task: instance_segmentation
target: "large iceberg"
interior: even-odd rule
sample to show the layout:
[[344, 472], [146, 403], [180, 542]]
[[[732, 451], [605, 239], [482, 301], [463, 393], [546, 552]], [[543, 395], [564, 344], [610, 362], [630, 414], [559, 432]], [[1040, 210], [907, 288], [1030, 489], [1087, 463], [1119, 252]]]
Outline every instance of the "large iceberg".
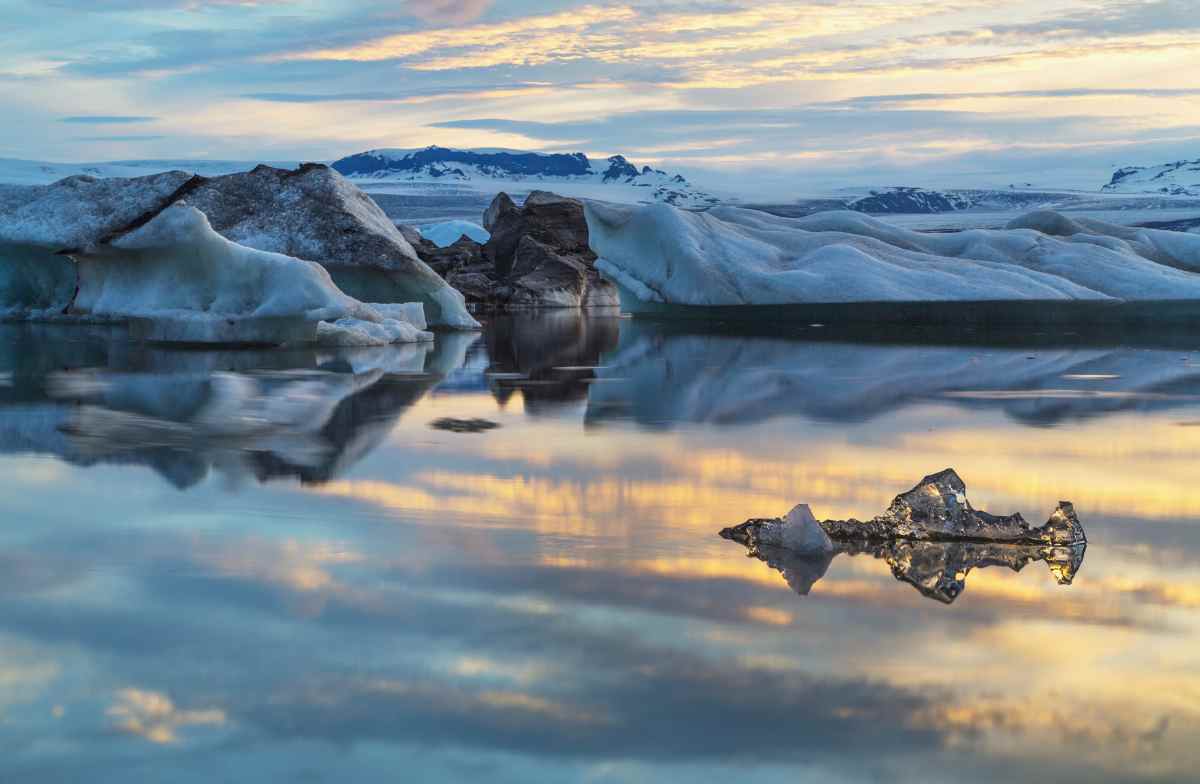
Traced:
[[[476, 328], [461, 295], [418, 259], [409, 244], [371, 201], [326, 167], [304, 167], [292, 173], [261, 166], [252, 172], [209, 180], [176, 172], [125, 180], [72, 177], [49, 186], [0, 188], [0, 315], [42, 318], [59, 316], [131, 322], [135, 336], [160, 341], [242, 343], [322, 342], [342, 345], [429, 340], [426, 323]], [[339, 275], [362, 296], [352, 297], [334, 279]], [[413, 307], [365, 304], [363, 298], [391, 303], [418, 303]]]
[[[1007, 317], [1012, 312], [996, 305], [1015, 303], [1108, 304], [1200, 300], [1200, 241], [1188, 234], [1148, 229], [1130, 229], [1094, 221], [1072, 220], [1056, 213], [1040, 212], [1025, 216], [1003, 230], [975, 230], [946, 234], [926, 234], [905, 230], [854, 212], [829, 212], [793, 219], [735, 207], [718, 207], [703, 213], [686, 212], [666, 205], [626, 206], [587, 202], [586, 211], [591, 247], [600, 257], [595, 267], [620, 287], [623, 308], [634, 313], [680, 313], [682, 305], [700, 309], [736, 306], [810, 306], [810, 311], [857, 320], [930, 318], [929, 303], [983, 303], [986, 307], [950, 308], [957, 319], [982, 320]], [[1044, 318], [1092, 311], [1057, 308], [1027, 310], [1025, 317]], [[1154, 308], [1153, 316], [1190, 315], [1192, 308]]]
[[[392, 322], [367, 305], [339, 291], [321, 265], [274, 253], [264, 252], [233, 243], [214, 232], [203, 213], [183, 203], [175, 203], [142, 226], [110, 242], [74, 254], [78, 268], [78, 289], [70, 309], [77, 313], [132, 319], [147, 338], [180, 342], [300, 342], [315, 339], [318, 322], [346, 320], [381, 324]], [[397, 324], [397, 338], [404, 329]]]
[[253, 171], [212, 178], [195, 177], [182, 187], [178, 197], [204, 212], [217, 233], [244, 246], [317, 262], [328, 270], [336, 286], [351, 296], [366, 302], [423, 302], [429, 325], [472, 329], [480, 326], [467, 310], [463, 296], [423, 262], [393, 222], [371, 198], [332, 169], [320, 164], [305, 164], [293, 171], [258, 165]]

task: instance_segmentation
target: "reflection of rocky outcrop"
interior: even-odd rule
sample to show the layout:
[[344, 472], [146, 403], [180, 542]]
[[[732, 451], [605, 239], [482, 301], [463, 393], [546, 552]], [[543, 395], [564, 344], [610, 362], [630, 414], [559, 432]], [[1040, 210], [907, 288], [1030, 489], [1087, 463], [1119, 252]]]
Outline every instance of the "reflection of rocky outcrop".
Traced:
[[[0, 370], [13, 363], [12, 383], [0, 396], [0, 452], [48, 453], [80, 466], [107, 463], [148, 465], [181, 489], [198, 483], [214, 469], [231, 479], [296, 477], [308, 483], [334, 479], [377, 446], [399, 417], [440, 380], [443, 358], [428, 355], [427, 345], [335, 352], [182, 352], [130, 350], [128, 344], [111, 343], [107, 354], [101, 343], [67, 358], [52, 372], [0, 359]], [[451, 340], [445, 349], [456, 355], [447, 361], [461, 363], [463, 346]], [[71, 343], [53, 340], [47, 346], [72, 347]]]
[[960, 407], [998, 409], [1018, 421], [1041, 425], [1130, 411], [1159, 410], [1200, 404], [1200, 371], [1194, 363], [1180, 362], [1180, 350], [1103, 347], [1085, 342], [1088, 336], [1067, 336], [1054, 341], [955, 345], [942, 343], [938, 334], [915, 335], [902, 343], [842, 342], [824, 338], [828, 330], [808, 329], [802, 339], [671, 333], [669, 329], [632, 322], [622, 323], [620, 346], [598, 374], [612, 380], [591, 389], [587, 415], [590, 424], [626, 419], [655, 428], [684, 423], [743, 426], [791, 415], [832, 422], [865, 422], [931, 399], [944, 399]]
[[506, 193], [499, 194], [484, 213], [483, 223], [492, 236], [484, 246], [464, 237], [448, 248], [438, 248], [428, 241], [413, 244], [423, 260], [461, 291], [472, 304], [502, 308], [570, 308], [613, 307], [618, 303], [615, 288], [600, 277], [595, 268], [596, 257], [589, 247], [587, 226], [581, 201], [535, 190], [519, 208]]
[[550, 310], [516, 318], [500, 316], [491, 322], [485, 336], [490, 363], [487, 369], [493, 394], [502, 405], [518, 390], [522, 393], [527, 412], [532, 414], [565, 403], [585, 400], [603, 355], [617, 344], [620, 322], [616, 317], [590, 317], [574, 311]]
[[721, 537], [744, 544], [752, 554], [781, 572], [796, 591], [804, 595], [825, 572], [834, 555], [868, 553], [887, 562], [897, 579], [911, 584], [924, 595], [949, 604], [963, 591], [968, 572], [975, 567], [1006, 566], [1017, 572], [1030, 562], [1046, 561], [1059, 584], [1070, 584], [1082, 563], [1087, 539], [1070, 503], [1062, 501], [1044, 526], [1033, 528], [1019, 514], [997, 516], [972, 509], [967, 499], [965, 485], [952, 469], [926, 477], [912, 489], [897, 496], [885, 512], [869, 521], [847, 520], [817, 521], [803, 504], [784, 518], [755, 519], [721, 531]]

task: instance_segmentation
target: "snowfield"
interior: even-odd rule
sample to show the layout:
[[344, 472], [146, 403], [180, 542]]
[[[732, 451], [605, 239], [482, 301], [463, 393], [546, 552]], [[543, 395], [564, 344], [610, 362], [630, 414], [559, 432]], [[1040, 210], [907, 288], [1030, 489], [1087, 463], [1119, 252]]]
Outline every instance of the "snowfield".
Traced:
[[600, 256], [595, 267], [622, 289], [622, 309], [633, 312], [664, 311], [679, 306], [731, 306], [874, 303], [1200, 300], [1200, 241], [1193, 234], [1123, 227], [1046, 212], [1031, 213], [1002, 230], [974, 230], [951, 234], [922, 234], [898, 228], [855, 212], [826, 212], [795, 220], [733, 207], [719, 207], [699, 215], [663, 205], [636, 207], [589, 202], [585, 205], [592, 249]]
[[1107, 192], [1126, 193], [1159, 193], [1178, 196], [1200, 196], [1200, 160], [1180, 161], [1151, 167], [1126, 167], [1115, 172], [1110, 182], [1102, 189]]

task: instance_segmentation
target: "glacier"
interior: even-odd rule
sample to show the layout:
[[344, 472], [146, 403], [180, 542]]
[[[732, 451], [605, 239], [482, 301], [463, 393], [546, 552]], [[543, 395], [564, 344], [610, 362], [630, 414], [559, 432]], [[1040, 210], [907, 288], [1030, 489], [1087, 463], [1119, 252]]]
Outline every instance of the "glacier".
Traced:
[[[1193, 234], [1131, 228], [1037, 211], [1016, 219], [1003, 230], [973, 230], [947, 234], [925, 234], [902, 229], [851, 211], [824, 212], [801, 218], [786, 218], [736, 207], [718, 207], [703, 213], [687, 212], [667, 205], [627, 206], [592, 201], [585, 204], [591, 248], [599, 257], [595, 267], [620, 288], [622, 308], [635, 314], [688, 315], [688, 309], [773, 305], [856, 305], [841, 314], [851, 319], [922, 318], [931, 303], [1120, 303], [1200, 300], [1200, 242]], [[960, 310], [960, 317], [1005, 316], [1003, 307]], [[889, 307], [871, 311], [870, 304], [883, 304]], [[917, 308], [896, 307], [906, 303], [918, 304]]]

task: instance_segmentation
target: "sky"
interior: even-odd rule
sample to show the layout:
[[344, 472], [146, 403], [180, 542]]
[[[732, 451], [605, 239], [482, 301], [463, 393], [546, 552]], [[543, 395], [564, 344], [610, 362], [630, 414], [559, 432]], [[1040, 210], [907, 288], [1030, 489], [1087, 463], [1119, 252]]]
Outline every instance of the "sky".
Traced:
[[1056, 176], [1064, 185], [1104, 184], [1115, 167], [1200, 157], [1200, 17], [1194, 0], [860, 0], [788, 1], [362, 0], [0, 0], [0, 104], [8, 119], [0, 129], [0, 157], [71, 162], [170, 157], [245, 160], [328, 160], [377, 147], [480, 146], [625, 155], [639, 164], [758, 177], [765, 183], [802, 176], [834, 182], [862, 178], [1000, 183]]

